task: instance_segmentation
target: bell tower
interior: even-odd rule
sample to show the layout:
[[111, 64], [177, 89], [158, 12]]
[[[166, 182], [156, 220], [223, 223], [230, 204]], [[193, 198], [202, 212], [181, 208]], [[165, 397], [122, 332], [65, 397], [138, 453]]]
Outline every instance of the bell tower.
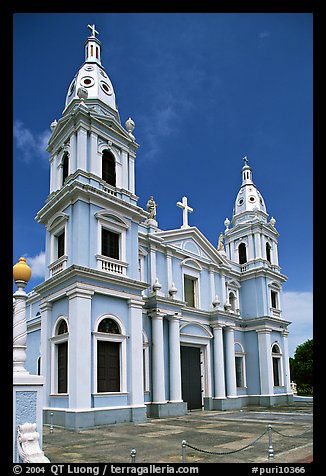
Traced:
[[253, 181], [253, 174], [252, 169], [249, 165], [247, 157], [244, 157], [244, 165], [241, 171], [242, 183], [234, 204], [233, 215], [230, 228], [230, 220], [225, 220], [226, 229], [224, 233], [226, 250], [226, 255], [239, 269], [243, 281], [242, 288], [247, 287], [256, 280], [257, 287], [260, 291], [256, 306], [248, 302], [243, 308], [248, 317], [256, 317], [263, 315], [281, 317], [281, 283], [287, 279], [281, 274], [278, 257], [278, 240], [279, 234], [275, 227], [276, 220], [272, 217], [269, 221], [265, 203], [263, 198]]
[[85, 40], [85, 61], [79, 69], [68, 87], [64, 110], [60, 119], [51, 123], [52, 132], [47, 149], [50, 154], [50, 193], [44, 206], [37, 215], [36, 219], [46, 227], [46, 260], [48, 268], [47, 279], [74, 264], [137, 278], [137, 258], [133, 263], [131, 257], [139, 254], [130, 248], [137, 245], [136, 234], [134, 244], [127, 245], [126, 237], [131, 231], [144, 217], [144, 211], [136, 205], [138, 198], [135, 194], [135, 162], [138, 145], [133, 134], [135, 123], [130, 117], [126, 120], [124, 128], [121, 123], [112, 83], [101, 62], [101, 43], [97, 37], [98, 33], [94, 25], [88, 25], [92, 34]]

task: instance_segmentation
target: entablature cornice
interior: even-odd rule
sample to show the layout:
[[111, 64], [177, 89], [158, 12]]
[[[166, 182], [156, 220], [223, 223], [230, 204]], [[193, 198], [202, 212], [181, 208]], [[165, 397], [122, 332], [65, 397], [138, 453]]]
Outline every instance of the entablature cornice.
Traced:
[[[63, 208], [80, 200], [90, 203], [105, 209], [112, 207], [120, 211], [121, 214], [132, 219], [138, 223], [146, 216], [146, 212], [141, 208], [120, 198], [99, 189], [91, 185], [83, 183], [77, 179], [73, 181], [69, 181], [59, 190], [51, 194], [43, 207], [37, 214], [35, 218], [40, 223], [45, 223], [55, 213], [60, 212]], [[121, 193], [125, 194], [124, 190], [116, 189], [117, 193]], [[73, 175], [78, 176], [80, 171], [78, 170]]]
[[[148, 283], [135, 280], [126, 276], [110, 274], [103, 271], [84, 267], [77, 265], [72, 265], [61, 272], [53, 276], [37, 286], [36, 289], [40, 296], [45, 297], [47, 302], [58, 299], [66, 295], [66, 292], [75, 287], [77, 282], [80, 287], [80, 282], [76, 281], [67, 287], [65, 283], [70, 279], [77, 278], [87, 279], [91, 282], [85, 284], [86, 288], [85, 289], [93, 290], [97, 293], [105, 294], [110, 293], [117, 296], [127, 298], [125, 299], [137, 298], [133, 293], [129, 293], [125, 290], [120, 293], [117, 290], [108, 288], [110, 283], [139, 292], [143, 291], [148, 287]], [[98, 282], [102, 282], [105, 283], [105, 287], [101, 288]], [[62, 289], [52, 292], [58, 286], [62, 286]], [[90, 281], [96, 281], [96, 284], [95, 284]]]

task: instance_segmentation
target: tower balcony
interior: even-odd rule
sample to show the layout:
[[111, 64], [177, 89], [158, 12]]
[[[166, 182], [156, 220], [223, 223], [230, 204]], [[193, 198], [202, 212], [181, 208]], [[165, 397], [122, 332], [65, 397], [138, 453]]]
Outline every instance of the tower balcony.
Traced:
[[128, 268], [128, 263], [112, 258], [102, 255], [96, 255], [97, 265], [97, 269], [111, 274], [122, 275], [126, 276], [127, 266]]
[[65, 269], [66, 269], [68, 257], [67, 255], [63, 255], [48, 266], [50, 273], [50, 275], [51, 277], [64, 270]]
[[241, 274], [242, 273], [253, 270], [258, 268], [261, 269], [268, 269], [274, 272], [280, 273], [281, 269], [279, 265], [273, 264], [272, 264], [268, 261], [264, 259], [254, 259], [256, 260], [249, 261], [245, 263], [239, 265], [240, 269]]

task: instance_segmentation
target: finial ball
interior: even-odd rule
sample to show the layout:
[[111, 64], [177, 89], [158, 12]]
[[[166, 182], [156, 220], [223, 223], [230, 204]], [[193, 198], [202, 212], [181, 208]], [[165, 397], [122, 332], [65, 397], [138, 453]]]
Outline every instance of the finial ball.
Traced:
[[13, 267], [13, 277], [14, 281], [23, 281], [27, 283], [30, 279], [32, 274], [32, 272], [31, 268], [27, 265], [26, 260], [24, 257], [20, 257], [18, 261]]

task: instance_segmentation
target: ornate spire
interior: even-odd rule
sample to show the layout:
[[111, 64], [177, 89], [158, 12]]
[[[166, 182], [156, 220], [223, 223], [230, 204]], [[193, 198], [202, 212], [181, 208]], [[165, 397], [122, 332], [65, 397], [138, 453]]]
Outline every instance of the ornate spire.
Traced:
[[100, 56], [101, 50], [101, 43], [95, 35], [100, 33], [95, 29], [95, 25], [94, 24], [92, 25], [88, 25], [88, 27], [92, 32], [91, 36], [89, 36], [85, 42], [85, 61], [88, 62], [95, 62], [99, 64], [101, 64], [101, 60]]

